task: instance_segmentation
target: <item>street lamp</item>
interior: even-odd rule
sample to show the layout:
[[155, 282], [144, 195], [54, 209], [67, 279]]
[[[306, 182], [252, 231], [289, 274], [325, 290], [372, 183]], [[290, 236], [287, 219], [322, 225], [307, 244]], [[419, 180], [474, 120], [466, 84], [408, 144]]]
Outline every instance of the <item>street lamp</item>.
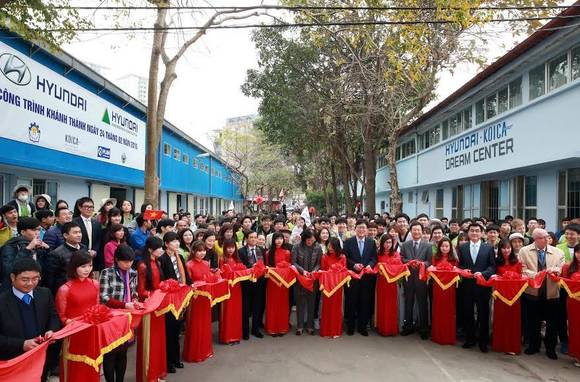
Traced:
[[206, 152], [207, 153], [200, 154], [195, 157], [198, 158], [209, 157], [209, 192], [210, 204], [210, 208], [211, 210], [212, 200], [212, 158], [210, 153]]

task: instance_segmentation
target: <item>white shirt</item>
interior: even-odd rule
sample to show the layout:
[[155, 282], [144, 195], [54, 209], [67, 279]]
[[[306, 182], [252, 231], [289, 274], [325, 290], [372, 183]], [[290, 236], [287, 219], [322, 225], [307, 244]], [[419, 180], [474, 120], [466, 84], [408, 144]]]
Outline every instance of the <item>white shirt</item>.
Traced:
[[25, 293], [19, 290], [14, 287], [12, 287], [12, 290], [14, 295], [21, 300], [25, 294], [31, 295], [29, 296], [33, 299], [34, 298], [33, 294], [33, 290], [28, 293]]
[[470, 241], [470, 252], [473, 263], [475, 264], [479, 250], [481, 244], [481, 240], [480, 240], [476, 242], [475, 243]]
[[87, 232], [88, 240], [88, 248], [89, 250], [92, 249], [92, 222], [91, 218], [86, 218], [83, 216], [81, 216]]

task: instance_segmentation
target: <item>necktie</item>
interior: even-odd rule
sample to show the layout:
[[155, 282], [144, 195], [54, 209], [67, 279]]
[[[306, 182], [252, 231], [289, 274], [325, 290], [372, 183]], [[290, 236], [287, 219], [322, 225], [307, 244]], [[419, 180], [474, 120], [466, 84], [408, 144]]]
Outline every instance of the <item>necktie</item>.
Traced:
[[92, 223], [90, 218], [84, 218], [85, 226], [87, 232], [88, 240], [88, 248], [89, 250], [92, 249]]
[[363, 257], [364, 247], [364, 240], [360, 240], [358, 241], [359, 251], [361, 258]]
[[24, 296], [23, 294], [22, 301], [27, 305], [29, 305], [31, 302], [32, 298], [29, 294], [25, 294]]
[[476, 244], [471, 244], [471, 257], [474, 264], [475, 264], [477, 256], [477, 252], [478, 252]]
[[416, 242], [415, 240], [414, 245], [414, 249], [416, 252], [419, 246], [419, 242]]
[[545, 251], [543, 250], [539, 250], [538, 253], [538, 257], [540, 265], [543, 267], [545, 266]]
[[252, 248], [251, 250], [252, 256], [254, 260], [254, 263], [257, 263], [257, 259], [255, 251], [255, 248]]

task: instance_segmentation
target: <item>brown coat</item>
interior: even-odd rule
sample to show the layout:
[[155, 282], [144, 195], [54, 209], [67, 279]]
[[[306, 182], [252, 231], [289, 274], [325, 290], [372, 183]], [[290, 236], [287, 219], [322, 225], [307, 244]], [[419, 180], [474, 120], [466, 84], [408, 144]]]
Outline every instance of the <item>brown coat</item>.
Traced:
[[[533, 243], [522, 248], [518, 254], [518, 258], [522, 264], [522, 271], [524, 275], [531, 278], [535, 277], [538, 272], [538, 250]], [[565, 263], [564, 258], [564, 254], [560, 249], [548, 245], [546, 249], [546, 270], [556, 270], [558, 274], [561, 272], [562, 267]], [[546, 277], [547, 289], [547, 299], [554, 299], [559, 298], [559, 285], [548, 277]], [[540, 289], [528, 287], [525, 292], [526, 293], [533, 296], [538, 296]]]

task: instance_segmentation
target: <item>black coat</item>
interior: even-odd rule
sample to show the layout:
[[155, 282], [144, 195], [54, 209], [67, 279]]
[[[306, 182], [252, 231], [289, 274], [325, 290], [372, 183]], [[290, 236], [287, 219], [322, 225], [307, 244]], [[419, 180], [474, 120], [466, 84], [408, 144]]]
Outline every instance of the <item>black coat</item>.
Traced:
[[487, 279], [496, 273], [495, 257], [495, 253], [494, 249], [491, 245], [481, 242], [475, 264], [472, 261], [470, 249], [471, 241], [458, 246], [457, 253], [459, 262], [458, 267], [462, 269], [468, 269], [472, 271], [472, 273], [481, 272], [485, 279]]
[[[68, 264], [71, 258], [73, 253], [78, 251], [65, 243], [48, 253], [45, 261], [46, 265], [43, 269], [43, 282], [46, 287], [50, 289], [54, 296], [60, 287], [67, 281], [67, 277], [66, 273]], [[81, 242], [80, 249], [87, 249]]]
[[346, 256], [347, 262], [347, 267], [352, 270], [355, 264], [359, 263], [366, 267], [367, 266], [374, 267], [377, 262], [377, 251], [376, 244], [374, 240], [369, 238], [365, 238], [364, 252], [361, 257], [358, 246], [358, 242], [356, 236], [354, 236], [344, 241], [344, 251]]
[[[250, 254], [248, 246], [242, 246], [238, 251], [238, 255], [240, 259], [240, 260], [246, 267], [247, 268], [252, 268], [252, 264], [251, 266], [249, 259]], [[261, 256], [265, 264], [266, 261], [265, 258], [265, 254], [262, 248], [257, 246], [255, 247], [256, 255], [258, 258]]]
[[[5, 360], [13, 358], [23, 353], [23, 345], [25, 340], [23, 332], [23, 327], [17, 300], [10, 287], [10, 289], [0, 293], [0, 325], [0, 359]], [[39, 335], [43, 335], [46, 331], [58, 331], [60, 328], [60, 323], [53, 298], [48, 288], [38, 287], [33, 291]]]
[[[177, 280], [177, 276], [170, 257], [165, 252], [159, 259], [160, 264], [165, 280], [169, 279], [173, 279]], [[191, 285], [192, 283], [189, 273], [186, 268], [185, 263], [179, 254], [177, 254], [176, 257], [183, 267], [186, 279], [184, 283], [187, 285]]]

